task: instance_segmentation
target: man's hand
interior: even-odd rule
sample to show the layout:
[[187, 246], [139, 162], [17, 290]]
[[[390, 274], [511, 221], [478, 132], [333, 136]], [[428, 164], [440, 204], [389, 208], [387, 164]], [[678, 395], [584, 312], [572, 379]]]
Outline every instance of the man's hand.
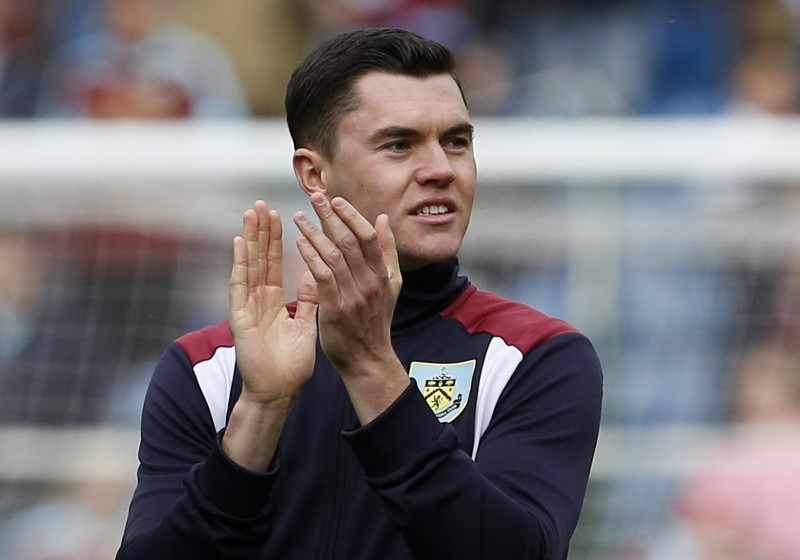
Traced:
[[230, 281], [230, 324], [235, 343], [237, 364], [243, 381], [242, 394], [236, 404], [223, 440], [223, 447], [232, 459], [253, 470], [264, 470], [270, 461], [284, 423], [298, 392], [311, 377], [315, 361], [317, 329], [316, 324], [317, 296], [316, 284], [309, 272], [305, 274], [298, 290], [296, 311], [293, 319], [286, 309], [283, 289], [282, 226], [277, 212], [269, 210], [263, 201], [259, 201], [244, 214], [242, 235], [233, 239], [234, 261]]
[[253, 209], [245, 212], [242, 236], [234, 239], [234, 261], [230, 283], [230, 323], [235, 342], [237, 363], [243, 379], [243, 390], [251, 400], [263, 403], [294, 397], [299, 390], [311, 377], [315, 360], [317, 295], [313, 279], [306, 275], [300, 285], [295, 316], [291, 318], [285, 306], [282, 264], [282, 227], [277, 211], [269, 211], [264, 201], [257, 201]]
[[319, 337], [323, 351], [343, 378], [360, 421], [365, 424], [386, 409], [409, 384], [408, 376], [394, 352], [391, 342], [391, 321], [402, 281], [394, 239], [386, 214], [379, 216], [374, 227], [345, 200], [337, 197], [330, 201], [321, 193], [311, 195], [311, 201], [325, 232], [300, 211], [295, 216], [295, 222], [303, 235], [298, 238], [298, 248], [317, 284], [319, 297]]

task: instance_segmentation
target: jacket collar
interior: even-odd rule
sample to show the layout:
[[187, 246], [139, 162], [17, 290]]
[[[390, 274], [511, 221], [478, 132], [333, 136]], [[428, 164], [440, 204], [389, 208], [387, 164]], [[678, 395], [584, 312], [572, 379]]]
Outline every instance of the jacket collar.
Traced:
[[423, 322], [433, 317], [455, 300], [469, 284], [468, 278], [459, 275], [459, 260], [455, 257], [444, 262], [432, 264], [414, 271], [403, 273], [403, 283], [393, 316], [392, 329], [395, 332], [411, 327], [417, 327]]

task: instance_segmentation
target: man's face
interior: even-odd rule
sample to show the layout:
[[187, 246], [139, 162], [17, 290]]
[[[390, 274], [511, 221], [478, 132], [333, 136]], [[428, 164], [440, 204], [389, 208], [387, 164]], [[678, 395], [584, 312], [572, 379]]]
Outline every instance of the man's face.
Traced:
[[166, 15], [164, 0], [107, 0], [105, 8], [108, 23], [123, 40], [134, 42], [139, 40], [163, 22]]
[[476, 171], [472, 142], [472, 127], [459, 89], [452, 77], [446, 74], [423, 78], [372, 72], [363, 76], [355, 85], [358, 107], [340, 117], [337, 132], [337, 150], [332, 160], [324, 162], [321, 176], [330, 197], [343, 196], [373, 224], [379, 214], [386, 213], [395, 236], [401, 269], [411, 270], [456, 256], [468, 225], [475, 193]]

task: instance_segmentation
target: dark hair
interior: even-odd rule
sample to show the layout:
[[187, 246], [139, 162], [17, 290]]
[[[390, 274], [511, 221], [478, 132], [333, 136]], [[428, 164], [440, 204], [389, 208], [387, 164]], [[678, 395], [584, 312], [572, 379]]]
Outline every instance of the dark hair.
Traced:
[[290, 77], [284, 102], [288, 126], [295, 148], [310, 146], [322, 153], [325, 158], [332, 159], [336, 151], [337, 143], [336, 132], [339, 116], [356, 108], [358, 101], [354, 94], [354, 83], [367, 72], [378, 71], [421, 78], [450, 73], [461, 91], [461, 86], [455, 71], [455, 61], [452, 53], [442, 45], [405, 30], [374, 28], [342, 33], [316, 47], [295, 69]]

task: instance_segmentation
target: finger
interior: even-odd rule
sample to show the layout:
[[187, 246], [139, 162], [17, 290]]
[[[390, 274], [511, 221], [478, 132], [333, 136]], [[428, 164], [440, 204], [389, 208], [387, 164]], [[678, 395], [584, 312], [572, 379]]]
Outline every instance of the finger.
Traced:
[[[359, 238], [359, 233], [368, 236], [373, 228], [342, 197], [336, 197], [330, 201], [324, 196], [318, 193], [311, 197], [313, 207], [319, 218], [325, 234], [341, 252], [348, 266], [349, 271], [362, 271], [366, 268], [362, 246], [363, 240]], [[349, 212], [362, 220], [360, 231], [354, 230], [343, 220], [339, 213], [343, 205]], [[334, 210], [334, 204], [341, 208]], [[333, 272], [337, 272], [336, 267]]]
[[383, 274], [387, 268], [376, 228], [347, 201], [340, 197], [335, 197], [331, 202], [331, 207], [347, 228], [359, 240], [359, 253], [369, 270], [377, 274]]
[[306, 236], [302, 235], [297, 238], [297, 247], [308, 268], [310, 273], [315, 281], [318, 297], [318, 301], [325, 300], [338, 303], [341, 299], [340, 293], [332, 271], [321, 257], [314, 246]]
[[268, 245], [266, 253], [266, 264], [265, 281], [267, 286], [274, 286], [282, 289], [283, 283], [283, 275], [282, 262], [283, 254], [282, 225], [280, 217], [277, 211], [271, 210], [268, 214], [267, 218], [269, 222], [269, 234]]
[[257, 236], [255, 244], [253, 248], [255, 252], [256, 264], [255, 284], [251, 284], [252, 287], [262, 285], [266, 282], [268, 266], [268, 251], [270, 247], [271, 235], [271, 227], [270, 214], [266, 203], [262, 200], [255, 201], [254, 208], [257, 220]]
[[237, 311], [243, 307], [248, 297], [247, 276], [248, 275], [247, 264], [246, 244], [244, 240], [241, 236], [236, 236], [233, 241], [233, 263], [229, 286], [229, 302], [231, 314]]
[[[315, 278], [320, 283], [324, 282], [326, 287], [319, 286], [323, 293], [327, 293], [327, 285], [335, 286], [341, 294], [352, 293], [355, 289], [355, 284], [347, 261], [343, 252], [330, 237], [307, 216], [302, 212], [297, 212], [295, 216], [295, 222], [302, 235], [314, 249], [315, 254], [305, 253], [315, 260], [309, 267]], [[326, 199], [324, 199], [327, 212], [333, 214]], [[341, 220], [334, 215], [334, 220], [341, 224]], [[325, 273], [326, 269], [331, 273], [330, 277]]]
[[248, 209], [243, 216], [243, 227], [241, 236], [245, 244], [245, 259], [247, 275], [246, 283], [247, 283], [248, 294], [252, 292], [258, 284], [258, 239], [259, 235], [258, 226], [258, 215], [254, 209]]
[[382, 214], [377, 217], [375, 226], [382, 255], [382, 257], [388, 271], [390, 281], [398, 292], [402, 283], [402, 278], [396, 246], [396, 241], [390, 226], [387, 214]]
[[[323, 195], [318, 193], [310, 197], [313, 207], [319, 218], [325, 232], [341, 251], [351, 265], [363, 260], [361, 244], [362, 240], [358, 237], [358, 233], [369, 235], [368, 231], [372, 229], [368, 222], [356, 212], [354, 208], [341, 197], [336, 197], [330, 201]], [[360, 231], [351, 229], [350, 224], [344, 221], [342, 213], [346, 213], [351, 222], [355, 222], [357, 217], [362, 219]]]
[[[311, 198], [314, 209], [320, 219], [324, 232], [335, 248], [326, 253], [317, 245], [318, 251], [323, 258], [330, 254], [325, 260], [333, 271], [344, 297], [347, 298], [351, 290], [357, 290], [361, 293], [373, 293], [376, 287], [375, 276], [365, 259], [364, 246], [372, 243], [375, 247], [378, 259], [382, 258], [376, 244], [377, 236], [373, 227], [350, 205], [342, 197], [335, 197], [331, 202], [321, 194], [315, 194]], [[380, 263], [375, 263], [376, 268], [380, 270]], [[315, 241], [311, 236], [310, 240], [314, 245]], [[344, 263], [337, 262], [343, 257]], [[344, 220], [345, 215], [349, 223]]]
[[309, 271], [305, 271], [300, 282], [297, 293], [297, 305], [294, 318], [303, 325], [305, 331], [312, 334], [316, 334], [316, 314], [319, 302], [318, 299], [317, 285], [312, 273]]

